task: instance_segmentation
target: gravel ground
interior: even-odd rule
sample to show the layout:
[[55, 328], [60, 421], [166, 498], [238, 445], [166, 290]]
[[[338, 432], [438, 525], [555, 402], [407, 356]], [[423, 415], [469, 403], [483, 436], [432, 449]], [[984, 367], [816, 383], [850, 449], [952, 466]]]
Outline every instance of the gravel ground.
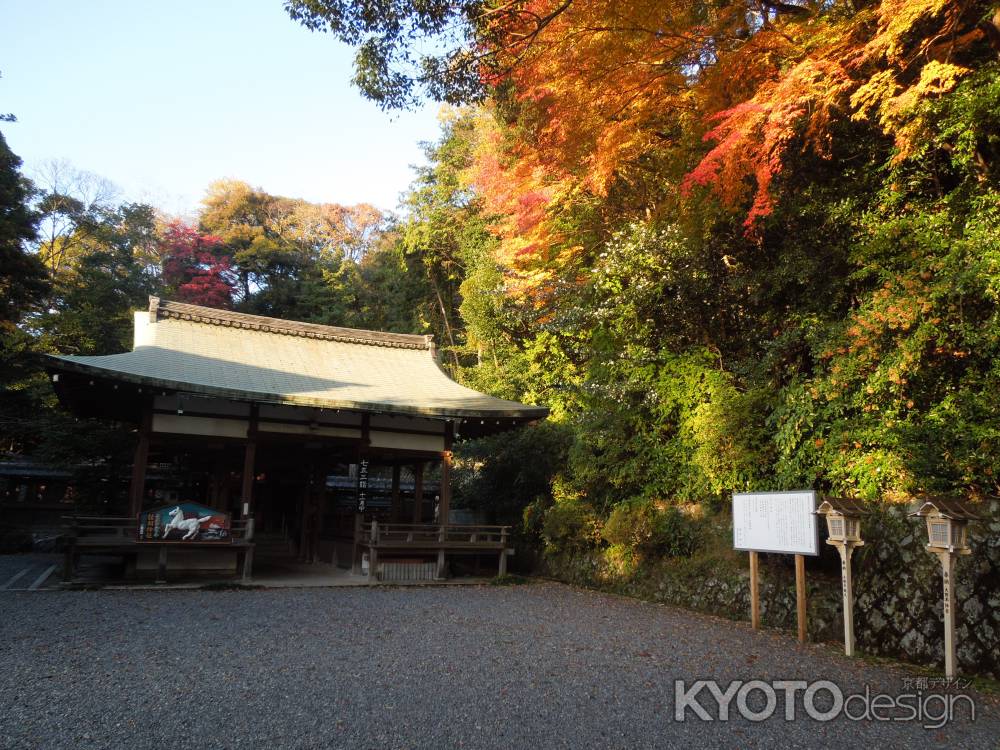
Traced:
[[[929, 731], [915, 722], [785, 721], [782, 693], [774, 716], [766, 721], [674, 719], [674, 680], [830, 679], [846, 692], [904, 693], [904, 673], [847, 659], [826, 646], [801, 646], [786, 634], [754, 633], [748, 626], [669, 608], [547, 583], [523, 586], [221, 591], [13, 592], [0, 594], [0, 748], [313, 748], [668, 748], [749, 747], [994, 748], [1000, 739], [1000, 708], [995, 700], [976, 694], [977, 722], [963, 720]], [[700, 703], [715, 706], [705, 691]]]

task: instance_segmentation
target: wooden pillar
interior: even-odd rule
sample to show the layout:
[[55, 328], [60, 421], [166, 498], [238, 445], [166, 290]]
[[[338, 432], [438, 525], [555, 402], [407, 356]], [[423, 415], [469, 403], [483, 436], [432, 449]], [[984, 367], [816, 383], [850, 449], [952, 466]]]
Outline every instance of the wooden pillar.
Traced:
[[[239, 566], [241, 573], [241, 579], [243, 583], [249, 583], [251, 580], [253, 553], [253, 546], [247, 548], [243, 551]], [[252, 524], [252, 519], [250, 523]]]
[[[365, 486], [361, 488], [361, 481], [362, 463], [366, 458], [368, 450], [371, 444], [370, 433], [370, 414], [364, 412], [361, 417], [361, 439], [357, 446], [356, 458], [359, 481], [357, 488], [358, 495], [356, 501], [354, 525], [355, 524], [353, 557], [352, 570], [357, 573], [361, 573], [361, 557], [362, 553], [359, 543], [361, 530], [366, 509], [362, 510], [361, 494], [363, 489], [365, 499], [368, 497], [367, 476], [364, 480]], [[367, 498], [363, 504], [367, 507]]]
[[503, 527], [501, 531], [501, 535], [500, 539], [501, 547], [499, 559], [498, 576], [501, 577], [505, 576], [507, 571], [507, 527]]
[[755, 551], [750, 551], [750, 590], [751, 620], [752, 626], [755, 630], [760, 628], [759, 578], [758, 579], [759, 568], [758, 553]]
[[374, 582], [378, 580], [378, 524], [377, 519], [372, 519], [371, 530], [369, 540], [369, 579]]
[[424, 462], [419, 462], [414, 467], [414, 495], [413, 524], [422, 524], [423, 497]]
[[795, 559], [796, 583], [797, 616], [798, 636], [799, 643], [805, 643], [807, 640], [807, 609], [806, 592], [805, 569], [805, 560], [804, 555], [796, 554]]
[[445, 551], [444, 547], [446, 540], [445, 527], [443, 524], [439, 526], [438, 537], [439, 548], [438, 546], [437, 567], [436, 578], [442, 581], [445, 577], [446, 565]]
[[157, 572], [156, 583], [166, 583], [167, 559], [168, 549], [167, 545], [161, 543], [159, 546], [158, 555]]
[[314, 470], [312, 465], [308, 465], [306, 474], [308, 479], [301, 495], [299, 506], [300, 510], [298, 547], [299, 551], [298, 558], [299, 562], [309, 562], [309, 543], [311, 528], [311, 510], [313, 487], [312, 488]]
[[258, 404], [252, 404], [247, 435], [242, 476], [241, 501], [241, 514], [244, 519], [253, 517], [254, 512], [253, 495], [255, 472], [255, 462], [258, 426]]
[[450, 512], [451, 490], [450, 482], [452, 455], [451, 451], [445, 451], [442, 456], [440, 496], [438, 520], [440, 524], [447, 526]]
[[75, 572], [78, 564], [79, 554], [76, 544], [76, 531], [74, 527], [73, 537], [66, 544], [64, 561], [63, 580], [64, 583], [71, 583], [75, 576]]
[[229, 475], [231, 467], [227, 462], [226, 451], [222, 449], [217, 451], [213, 463], [212, 476], [210, 484], [209, 501], [210, 506], [228, 511], [232, 510], [229, 488]]
[[441, 479], [439, 514], [439, 522], [445, 525], [449, 524], [449, 519], [451, 499], [451, 484], [452, 446], [454, 439], [454, 426], [453, 422], [447, 422], [445, 428], [445, 450], [442, 456]]
[[317, 561], [322, 517], [322, 505], [325, 495], [326, 471], [321, 459], [318, 463], [311, 465], [309, 473], [310, 479], [304, 501], [303, 529], [304, 539], [302, 550], [302, 561], [313, 564]]
[[393, 522], [400, 522], [403, 514], [400, 486], [401, 474], [401, 467], [398, 463], [392, 466], [391, 511], [391, 518]]
[[150, 406], [144, 411], [138, 433], [138, 440], [135, 451], [129, 490], [129, 515], [137, 517], [142, 509], [142, 503], [144, 495], [146, 472], [148, 460], [150, 436], [152, 421], [152, 407]]
[[352, 559], [351, 570], [353, 574], [357, 575], [361, 573], [361, 531], [363, 518], [361, 514], [355, 512], [354, 519], [354, 524], [352, 550]]

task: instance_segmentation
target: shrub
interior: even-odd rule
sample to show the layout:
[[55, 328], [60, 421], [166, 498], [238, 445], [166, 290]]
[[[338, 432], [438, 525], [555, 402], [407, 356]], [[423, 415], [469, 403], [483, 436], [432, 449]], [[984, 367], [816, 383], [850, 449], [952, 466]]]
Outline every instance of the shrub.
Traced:
[[672, 557], [691, 556], [701, 545], [701, 524], [675, 507], [644, 499], [634, 499], [620, 504], [613, 509], [602, 530], [602, 538], [611, 545], [624, 547], [644, 557]]
[[554, 503], [545, 513], [542, 525], [542, 536], [547, 554], [557, 554], [581, 551], [589, 548], [599, 539], [598, 520], [592, 506], [582, 501], [573, 500]]

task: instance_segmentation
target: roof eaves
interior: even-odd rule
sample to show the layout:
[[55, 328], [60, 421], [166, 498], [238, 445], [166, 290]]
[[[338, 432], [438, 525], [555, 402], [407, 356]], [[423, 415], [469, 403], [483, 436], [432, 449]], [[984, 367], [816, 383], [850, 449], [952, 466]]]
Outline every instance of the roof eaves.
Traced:
[[340, 409], [366, 412], [445, 418], [457, 418], [486, 419], [507, 418], [531, 420], [545, 418], [549, 412], [548, 408], [524, 405], [516, 409], [474, 409], [412, 406], [386, 403], [347, 401], [239, 390], [214, 386], [176, 381], [114, 370], [77, 361], [71, 358], [54, 355], [45, 355], [51, 362], [47, 365], [50, 370], [61, 369], [101, 378], [107, 378], [168, 391], [192, 393], [260, 403]]

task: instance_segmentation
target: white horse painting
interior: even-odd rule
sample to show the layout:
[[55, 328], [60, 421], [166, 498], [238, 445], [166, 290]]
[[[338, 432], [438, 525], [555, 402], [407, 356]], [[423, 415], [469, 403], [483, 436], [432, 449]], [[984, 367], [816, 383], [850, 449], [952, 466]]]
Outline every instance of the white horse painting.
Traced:
[[168, 513], [170, 520], [164, 528], [163, 538], [167, 537], [170, 531], [176, 529], [185, 532], [181, 540], [190, 540], [196, 537], [200, 529], [201, 524], [211, 519], [211, 516], [204, 516], [200, 518], [184, 519], [182, 509], [178, 506], [173, 509]]

